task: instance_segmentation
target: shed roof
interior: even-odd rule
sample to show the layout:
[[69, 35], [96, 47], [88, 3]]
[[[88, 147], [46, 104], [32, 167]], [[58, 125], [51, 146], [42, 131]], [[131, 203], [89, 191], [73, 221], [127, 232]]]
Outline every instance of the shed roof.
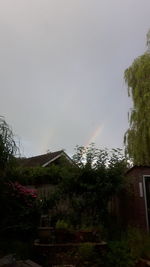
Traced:
[[131, 172], [136, 169], [140, 169], [141, 170], [150, 168], [150, 166], [143, 165], [145, 166], [141, 165], [134, 165], [134, 166], [127, 170], [126, 174], [127, 174]]

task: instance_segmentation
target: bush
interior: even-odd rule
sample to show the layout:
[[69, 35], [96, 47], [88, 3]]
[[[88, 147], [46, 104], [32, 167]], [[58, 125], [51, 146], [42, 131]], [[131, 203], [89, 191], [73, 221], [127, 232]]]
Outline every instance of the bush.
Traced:
[[134, 266], [136, 262], [138, 262], [141, 257], [145, 258], [149, 258], [150, 256], [150, 236], [146, 233], [137, 228], [133, 227], [129, 227], [127, 231], [121, 239], [122, 240], [112, 241], [108, 244], [108, 253], [106, 256], [106, 266], [123, 267], [127, 267]]
[[85, 243], [81, 244], [78, 250], [79, 257], [84, 261], [88, 261], [93, 259], [95, 256], [94, 245], [91, 243]]
[[150, 258], [150, 235], [144, 232], [137, 228], [129, 227], [128, 229], [127, 236], [128, 240], [128, 244], [129, 246], [131, 251], [132, 257], [136, 260], [140, 259], [140, 257], [149, 258]]
[[3, 184], [3, 192], [0, 196], [0, 210], [1, 214], [0, 229], [0, 233], [4, 235], [14, 235], [19, 236], [20, 234], [25, 237], [27, 237], [27, 233], [31, 235], [32, 233], [36, 232], [36, 228], [38, 221], [39, 216], [39, 212], [36, 197], [37, 199], [37, 194], [35, 190], [28, 189], [25, 187], [16, 182], [14, 183], [11, 182], [7, 183], [1, 183], [2, 186]]
[[58, 220], [56, 224], [56, 229], [68, 229], [68, 225], [67, 222], [66, 222], [63, 220]]
[[130, 250], [127, 240], [123, 240], [119, 241], [113, 241], [109, 243], [108, 247], [109, 251], [107, 255], [106, 254], [106, 259], [105, 266], [110, 267], [129, 267], [134, 266], [134, 264], [135, 262]]

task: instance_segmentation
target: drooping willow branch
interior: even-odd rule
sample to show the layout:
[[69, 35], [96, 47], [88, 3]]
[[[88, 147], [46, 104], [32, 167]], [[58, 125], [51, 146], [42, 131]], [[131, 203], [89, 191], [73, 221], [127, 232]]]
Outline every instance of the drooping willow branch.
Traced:
[[131, 66], [126, 70], [124, 75], [125, 81], [128, 87], [128, 95], [132, 98], [133, 102], [133, 107], [130, 113], [129, 120], [129, 128], [126, 132], [124, 138], [125, 150], [127, 155], [133, 160], [134, 164], [141, 165], [150, 165], [150, 53], [146, 53], [135, 60]]

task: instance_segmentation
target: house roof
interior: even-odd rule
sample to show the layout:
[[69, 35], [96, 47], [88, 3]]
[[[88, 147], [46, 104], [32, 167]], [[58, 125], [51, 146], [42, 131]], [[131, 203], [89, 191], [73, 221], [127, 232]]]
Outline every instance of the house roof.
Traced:
[[18, 161], [20, 166], [25, 167], [35, 167], [39, 166], [44, 167], [48, 166], [50, 163], [54, 162], [54, 161], [62, 156], [65, 156], [65, 158], [72, 163], [73, 163], [72, 159], [62, 150], [59, 151], [46, 153], [46, 154], [41, 155], [28, 158], [20, 158]]
[[127, 170], [126, 173], [127, 174], [131, 172], [135, 169], [141, 169], [150, 168], [150, 166], [143, 165], [145, 166], [141, 165], [134, 165], [134, 166]]

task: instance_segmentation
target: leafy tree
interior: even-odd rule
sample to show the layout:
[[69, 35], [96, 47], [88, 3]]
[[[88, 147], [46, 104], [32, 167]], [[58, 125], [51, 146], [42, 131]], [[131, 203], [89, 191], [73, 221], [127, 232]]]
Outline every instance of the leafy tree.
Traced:
[[128, 95], [132, 98], [133, 102], [133, 107], [130, 114], [129, 119], [129, 124], [130, 124], [129, 128], [125, 134], [124, 138], [125, 150], [126, 154], [130, 157], [134, 164], [139, 165], [150, 165], [150, 53], [148, 52], [134, 60], [133, 64], [129, 68], [125, 70], [124, 77], [125, 77], [125, 81], [128, 87]]
[[72, 210], [73, 219], [75, 224], [82, 225], [82, 224], [91, 225], [95, 225], [106, 221], [108, 214], [108, 203], [111, 198], [120, 191], [123, 185], [123, 176], [126, 169], [126, 160], [122, 155], [120, 149], [114, 149], [110, 151], [106, 149], [101, 149], [99, 150], [94, 147], [94, 143], [85, 149], [86, 148], [81, 147], [77, 147], [75, 156], [73, 157], [76, 162], [81, 168], [75, 168], [73, 173], [66, 173], [62, 179], [59, 185], [60, 189], [60, 194], [63, 199], [69, 199], [70, 210]]
[[15, 141], [14, 140], [14, 136], [12, 131], [10, 127], [6, 122], [2, 116], [0, 116], [0, 170], [1, 172], [5, 170], [13, 161], [16, 154], [18, 150], [18, 148]]
[[98, 149], [95, 148], [95, 144], [93, 143], [91, 143], [88, 147], [80, 146], [77, 145], [75, 148], [75, 154], [73, 155], [73, 159], [76, 164], [80, 167], [85, 167], [85, 166], [90, 168], [91, 167], [93, 166], [94, 162], [95, 162], [98, 155]]

